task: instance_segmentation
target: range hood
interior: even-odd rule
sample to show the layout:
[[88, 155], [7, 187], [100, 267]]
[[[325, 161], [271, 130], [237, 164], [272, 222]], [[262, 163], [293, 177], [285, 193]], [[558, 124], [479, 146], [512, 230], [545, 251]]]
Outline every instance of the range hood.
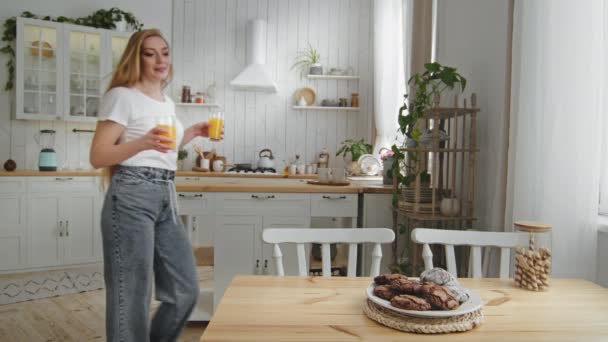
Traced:
[[266, 55], [266, 21], [259, 19], [255, 19], [248, 22], [247, 33], [247, 44], [246, 48], [247, 52], [247, 64], [244, 70], [237, 75], [230, 83], [233, 89], [237, 90], [252, 91], [259, 91], [277, 93], [277, 88], [276, 84], [272, 79], [270, 73], [265, 63]]

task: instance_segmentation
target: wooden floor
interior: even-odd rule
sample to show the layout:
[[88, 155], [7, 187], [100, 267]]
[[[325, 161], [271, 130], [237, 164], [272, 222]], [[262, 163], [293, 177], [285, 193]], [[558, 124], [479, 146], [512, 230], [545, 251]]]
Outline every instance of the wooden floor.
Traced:
[[[105, 341], [105, 290], [99, 290], [5, 305], [0, 305], [0, 342], [20, 342], [55, 341], [59, 342], [76, 341]], [[207, 322], [190, 322], [185, 328], [178, 341], [199, 341]]]

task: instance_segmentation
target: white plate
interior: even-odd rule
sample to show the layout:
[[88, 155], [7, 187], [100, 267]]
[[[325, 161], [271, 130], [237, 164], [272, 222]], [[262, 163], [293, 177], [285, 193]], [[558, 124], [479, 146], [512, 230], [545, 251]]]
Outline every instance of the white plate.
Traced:
[[358, 164], [362, 173], [362, 174], [370, 176], [379, 174], [380, 169], [381, 165], [377, 158], [370, 154], [365, 154], [360, 156], [358, 160]]
[[469, 296], [469, 300], [463, 303], [455, 310], [438, 310], [420, 311], [399, 309], [391, 305], [389, 301], [378, 297], [373, 294], [373, 290], [376, 285], [373, 281], [367, 288], [367, 296], [372, 302], [390, 310], [407, 315], [411, 316], [429, 318], [443, 318], [461, 315], [475, 311], [482, 307], [483, 302], [480, 296], [472, 291], [468, 290]]

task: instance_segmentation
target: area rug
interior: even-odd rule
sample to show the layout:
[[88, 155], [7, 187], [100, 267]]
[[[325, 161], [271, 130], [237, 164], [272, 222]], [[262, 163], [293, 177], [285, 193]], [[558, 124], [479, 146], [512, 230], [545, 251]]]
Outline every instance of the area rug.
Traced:
[[[70, 294], [101, 289], [105, 288], [102, 266], [90, 266], [92, 267], [68, 269], [31, 273], [0, 275], [0, 305], [39, 299]], [[213, 288], [213, 266], [197, 266], [199, 277], [199, 282], [202, 287]]]
[[57, 296], [100, 289], [104, 288], [103, 270], [101, 266], [93, 266], [91, 267], [42, 272], [30, 273], [21, 275], [17, 274], [6, 277], [0, 277], [0, 305]]

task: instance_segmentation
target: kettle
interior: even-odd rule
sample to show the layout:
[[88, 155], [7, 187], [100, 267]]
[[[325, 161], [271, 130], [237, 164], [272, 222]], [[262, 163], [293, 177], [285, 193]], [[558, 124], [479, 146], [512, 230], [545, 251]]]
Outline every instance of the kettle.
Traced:
[[264, 149], [259, 152], [258, 168], [275, 168], [274, 157], [271, 150], [269, 149]]

